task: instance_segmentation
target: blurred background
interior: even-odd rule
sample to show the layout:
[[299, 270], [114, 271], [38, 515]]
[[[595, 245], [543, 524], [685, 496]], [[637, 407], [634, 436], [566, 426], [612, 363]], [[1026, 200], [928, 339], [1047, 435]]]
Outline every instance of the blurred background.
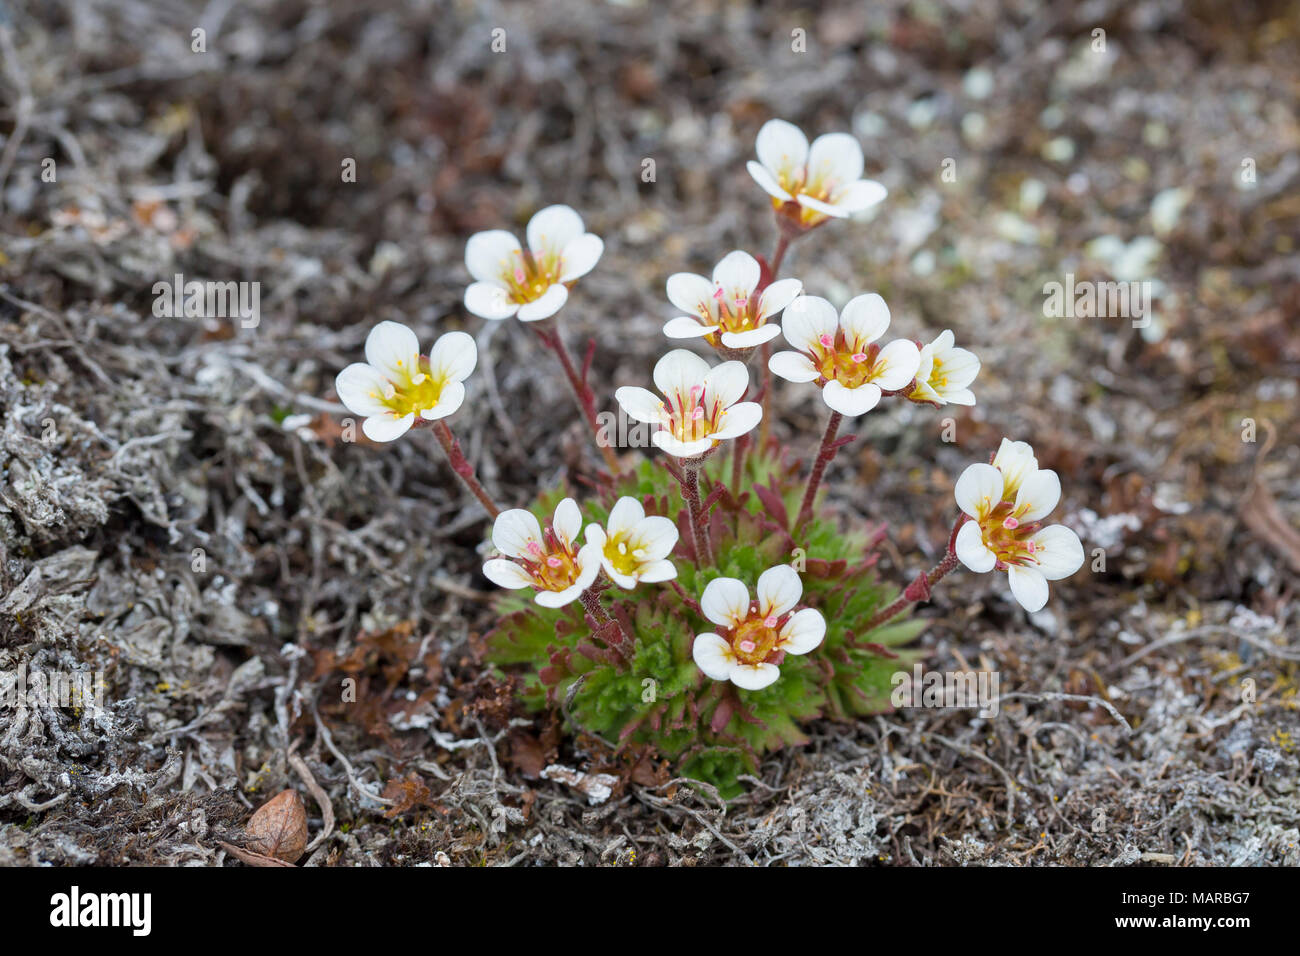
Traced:
[[[0, 731], [0, 862], [214, 862], [262, 796], [303, 783], [285, 753], [298, 746], [347, 829], [313, 851], [316, 863], [507, 862], [730, 862], [1295, 864], [1298, 829], [1295, 593], [1300, 567], [1297, 374], [1300, 370], [1300, 12], [1292, 2], [694, 2], [93, 2], [0, 3], [0, 672], [33, 659], [48, 668], [104, 668], [114, 706], [102, 722], [58, 713]], [[997, 668], [1008, 700], [997, 722], [954, 711], [915, 711], [813, 731], [813, 746], [780, 755], [724, 822], [703, 797], [671, 801], [669, 779], [632, 780], [616, 758], [512, 707], [510, 687], [478, 664], [477, 639], [490, 623], [478, 549], [486, 524], [425, 432], [387, 446], [343, 442], [332, 380], [382, 318], [409, 323], [424, 342], [452, 328], [476, 335], [481, 362], [453, 425], [496, 500], [516, 507], [594, 464], [563, 380], [527, 329], [464, 312], [464, 241], [478, 229], [522, 227], [540, 206], [570, 203], [607, 248], [560, 315], [571, 349], [597, 342], [592, 380], [608, 409], [616, 384], [647, 384], [671, 310], [663, 284], [673, 271], [707, 272], [731, 248], [769, 255], [776, 239], [769, 202], [744, 170], [760, 125], [777, 116], [817, 134], [851, 131], [890, 197], [859, 220], [829, 224], [794, 245], [784, 270], [838, 305], [867, 290], [886, 297], [896, 334], [927, 341], [946, 328], [983, 359], [973, 409], [886, 406], [860, 420], [829, 473], [830, 494], [849, 522], [889, 523], [882, 572], [900, 581], [935, 563], [953, 516], [952, 480], [1006, 437], [1028, 441], [1063, 481], [1059, 519], [1080, 531], [1090, 563], [1027, 617], [995, 576], [953, 575], [938, 588], [921, 641], [934, 669]], [[187, 279], [260, 282], [260, 323], [155, 315], [153, 284]], [[1068, 281], [1150, 283], [1150, 320], [1050, 315], [1044, 286]], [[825, 409], [811, 389], [782, 386], [775, 429], [799, 455], [816, 449]], [[615, 798], [598, 809], [539, 771], [553, 761], [619, 777]], [[172, 828], [142, 851], [133, 834], [198, 810], [202, 832]], [[358, 705], [334, 704], [342, 676], [361, 682]]]

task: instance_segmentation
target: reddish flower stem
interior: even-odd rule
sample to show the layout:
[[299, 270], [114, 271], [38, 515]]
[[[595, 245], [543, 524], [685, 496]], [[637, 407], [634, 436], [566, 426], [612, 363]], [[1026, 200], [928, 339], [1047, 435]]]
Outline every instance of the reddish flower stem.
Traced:
[[683, 462], [680, 479], [684, 497], [687, 503], [697, 563], [712, 565], [714, 560], [705, 522], [706, 521], [700, 496], [698, 474], [699, 462]]
[[583, 591], [580, 595], [580, 599], [586, 611], [596, 622], [598, 627], [613, 624], [617, 627], [619, 635], [619, 651], [625, 659], [630, 660], [634, 651], [634, 642], [620, 621], [608, 613], [600, 603], [599, 592], [604, 589], [594, 585]]
[[[580, 375], [557, 327], [548, 330], [535, 326], [536, 332], [541, 342], [556, 355], [560, 362], [571, 390], [591, 430], [593, 440], [598, 450], [602, 455], [611, 477], [617, 476], [620, 471], [619, 464], [612, 448], [600, 441], [600, 428], [597, 420], [595, 394], [585, 380], [585, 373]], [[592, 351], [589, 351], [583, 370], [590, 366]]]
[[433, 431], [449, 460], [450, 465], [465, 486], [480, 502], [494, 520], [500, 513], [500, 509], [477, 479], [472, 465], [465, 457], [458, 442], [455, 438], [445, 420], [433, 421]]
[[959, 562], [955, 552], [955, 542], [958, 531], [967, 519], [967, 515], [961, 514], [954, 525], [949, 539], [947, 551], [941, 561], [927, 574], [920, 574], [895, 601], [875, 614], [863, 629], [863, 634], [891, 620], [908, 607], [921, 601], [929, 599], [933, 585], [957, 567]]
[[841, 413], [831, 410], [820, 448], [811, 471], [798, 515], [792, 530], [796, 531], [810, 519], [817, 491], [827, 466], [834, 457], [838, 448], [835, 442], [837, 432], [843, 417]]

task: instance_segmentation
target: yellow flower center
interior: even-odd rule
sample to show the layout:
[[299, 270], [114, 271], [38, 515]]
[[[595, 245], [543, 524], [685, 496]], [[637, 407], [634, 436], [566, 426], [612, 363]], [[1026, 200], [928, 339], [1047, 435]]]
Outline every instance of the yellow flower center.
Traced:
[[525, 304], [541, 298], [551, 286], [559, 282], [561, 271], [561, 261], [558, 253], [546, 252], [540, 258], [533, 255], [531, 251], [520, 250], [515, 252], [503, 272], [501, 278], [508, 288], [511, 300], [518, 304]]
[[713, 315], [707, 303], [701, 303], [698, 310], [702, 322], [707, 325], [720, 325], [720, 330], [704, 337], [713, 346], [719, 345], [721, 332], [737, 333], [758, 328], [764, 323], [759, 321], [758, 316], [760, 295], [752, 293], [747, 295], [735, 289], [729, 294], [719, 285], [713, 294], [713, 298], [717, 305], [717, 317]]
[[609, 538], [606, 542], [604, 550], [604, 555], [618, 572], [625, 575], [634, 575], [640, 567], [641, 561], [636, 554], [636, 549], [629, 545], [627, 533]]
[[741, 663], [751, 665], [763, 662], [773, 651], [779, 638], [774, 619], [751, 617], [737, 626], [733, 631], [731, 641], [733, 653]]
[[1014, 512], [1012, 503], [1003, 501], [997, 504], [987, 512], [980, 508], [982, 513], [979, 523], [983, 543], [994, 553], [1001, 565], [1019, 565], [1026, 566], [1038, 563], [1038, 556], [1043, 549], [1030, 538], [1038, 529], [1038, 522], [1022, 524]]
[[837, 330], [836, 335], [823, 334], [814, 348], [813, 363], [826, 381], [838, 381], [847, 388], [856, 388], [873, 380], [883, 374], [886, 368], [885, 364], [875, 361], [880, 349], [876, 345], [862, 346], [858, 343], [848, 343], [842, 330]]
[[557, 536], [549, 526], [544, 533], [545, 545], [533, 541], [528, 547], [529, 557], [522, 559], [526, 570], [531, 574], [540, 590], [562, 591], [573, 585], [579, 578], [581, 571], [577, 564], [575, 555]]
[[686, 393], [680, 393], [663, 404], [664, 410], [669, 414], [669, 421], [666, 426], [676, 439], [683, 442], [693, 442], [707, 437], [720, 429], [727, 414], [719, 402], [706, 394], [703, 385], [695, 385]]
[[[436, 408], [446, 384], [446, 379], [433, 376], [427, 358], [420, 356], [418, 369], [409, 371], [400, 369], [406, 374], [398, 381], [389, 380], [387, 390], [380, 392], [371, 392], [371, 397], [382, 403], [400, 417]], [[404, 364], [399, 362], [399, 368]]]

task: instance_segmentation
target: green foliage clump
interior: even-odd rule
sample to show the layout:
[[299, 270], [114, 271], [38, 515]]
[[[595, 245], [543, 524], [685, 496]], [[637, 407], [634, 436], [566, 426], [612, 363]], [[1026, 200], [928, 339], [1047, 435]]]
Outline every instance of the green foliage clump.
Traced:
[[[605, 639], [577, 601], [557, 610], [537, 606], [530, 591], [502, 592], [495, 602], [500, 622], [487, 636], [488, 660], [507, 672], [522, 672], [524, 701], [531, 709], [560, 708], [572, 730], [594, 735], [617, 750], [668, 758], [679, 775], [711, 783], [727, 799], [744, 791], [738, 777], [756, 773], [761, 756], [783, 747], [806, 742], [803, 726], [817, 717], [845, 719], [888, 711], [892, 673], [910, 669], [920, 652], [900, 649], [920, 632], [924, 622], [900, 618], [868, 630], [871, 617], [898, 595], [875, 575], [876, 547], [884, 530], [843, 529], [819, 507], [793, 537], [789, 518], [797, 513], [804, 486], [795, 464], [783, 462], [777, 452], [751, 452], [744, 461], [742, 481], [733, 481], [731, 456], [717, 455], [700, 470], [701, 495], [713, 500], [708, 525], [717, 565], [700, 567], [693, 559], [688, 512], [675, 480], [663, 464], [646, 460], [582, 507], [585, 521], [604, 523], [614, 502], [624, 494], [642, 500], [647, 513], [673, 518], [681, 532], [676, 552], [677, 584], [642, 584], [628, 592], [612, 586], [600, 595], [608, 613], [635, 639], [630, 661]], [[774, 685], [752, 692], [705, 676], [691, 658], [695, 635], [715, 630], [696, 604], [707, 582], [721, 576], [738, 578], [752, 590], [761, 572], [782, 563], [793, 565], [803, 580], [802, 605], [820, 610], [828, 625], [823, 643], [809, 654], [786, 656]], [[533, 511], [544, 524], [567, 491], [558, 488], [540, 496]], [[729, 488], [747, 487], [736, 497]]]

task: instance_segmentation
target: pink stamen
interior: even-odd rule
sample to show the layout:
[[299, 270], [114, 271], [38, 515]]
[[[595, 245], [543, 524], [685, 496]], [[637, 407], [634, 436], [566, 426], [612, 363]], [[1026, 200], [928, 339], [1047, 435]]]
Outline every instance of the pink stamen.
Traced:
[[764, 625], [768, 628], [775, 628], [778, 619], [776, 615], [771, 615], [764, 619]]
[[720, 285], [713, 294], [713, 298], [720, 300], [724, 297], [724, 291]]
[[526, 550], [530, 553], [536, 556], [540, 556], [542, 552], [542, 547], [537, 541], [529, 541], [526, 546]]
[[701, 407], [696, 407], [692, 413], [691, 418], [694, 420], [698, 420], [704, 418], [704, 409]]
[[1026, 542], [1028, 553], [1032, 555], [1039, 549], [1034, 541], [1030, 540], [1031, 541]]
[[819, 338], [820, 343], [824, 346], [831, 347], [834, 345], [834, 338], [828, 334], [822, 334]]
[[859, 364], [867, 360], [867, 354], [860, 352], [854, 353], [851, 357], [854, 362]]
[[1008, 530], [1015, 530], [1019, 525], [1018, 519], [1013, 516], [1008, 516], [1003, 523], [1003, 527]]
[[521, 283], [526, 279], [526, 272], [520, 267], [516, 267], [513, 274], [515, 281]]
[[558, 557], [552, 556], [547, 559], [547, 564], [552, 568], [559, 568], [562, 563]]
[[751, 640], [743, 640], [738, 645], [741, 651], [745, 653], [751, 653], [756, 649], [756, 644]]
[[746, 297], [738, 297], [735, 299], [735, 303], [738, 308], [743, 308], [747, 305], [747, 301], [748, 301]]
[[704, 386], [698, 384], [691, 387], [690, 391], [692, 396], [696, 398], [700, 397], [704, 391]]

